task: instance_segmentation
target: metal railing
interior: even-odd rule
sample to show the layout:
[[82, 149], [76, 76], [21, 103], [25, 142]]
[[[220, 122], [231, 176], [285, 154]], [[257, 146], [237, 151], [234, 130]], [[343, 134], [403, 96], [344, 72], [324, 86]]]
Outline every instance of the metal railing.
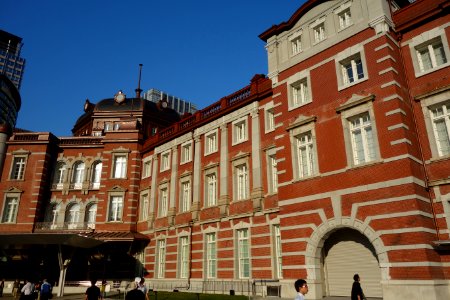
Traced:
[[75, 231], [84, 230], [90, 230], [95, 229], [95, 225], [94, 223], [86, 222], [66, 222], [62, 223], [44, 222], [36, 222], [35, 226], [35, 230], [40, 231], [60, 231], [65, 230], [63, 231], [68, 231], [77, 230]]

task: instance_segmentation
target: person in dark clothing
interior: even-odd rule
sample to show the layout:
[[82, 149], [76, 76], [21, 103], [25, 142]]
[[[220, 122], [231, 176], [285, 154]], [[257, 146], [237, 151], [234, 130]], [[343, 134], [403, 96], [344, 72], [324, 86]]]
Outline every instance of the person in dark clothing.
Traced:
[[101, 300], [102, 298], [100, 290], [100, 288], [96, 286], [96, 280], [91, 280], [91, 287], [87, 288], [85, 295], [86, 295], [85, 300]]
[[360, 284], [360, 278], [358, 274], [355, 274], [353, 277], [354, 281], [352, 286], [351, 295], [351, 300], [364, 300], [365, 298], [365, 297]]
[[40, 300], [47, 300], [52, 298], [51, 294], [52, 292], [52, 286], [48, 283], [47, 279], [44, 279], [43, 282], [40, 287]]
[[134, 281], [135, 286], [133, 290], [128, 291], [125, 297], [125, 300], [146, 300], [146, 296], [143, 291], [142, 291], [139, 289], [141, 277], [136, 277], [135, 282]]

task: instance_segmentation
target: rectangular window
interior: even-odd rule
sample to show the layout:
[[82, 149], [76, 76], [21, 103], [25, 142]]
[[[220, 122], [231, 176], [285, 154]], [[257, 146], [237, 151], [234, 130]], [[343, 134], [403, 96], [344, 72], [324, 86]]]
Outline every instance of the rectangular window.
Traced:
[[314, 172], [315, 168], [314, 164], [315, 160], [314, 156], [315, 152], [311, 131], [298, 135], [294, 138], [296, 138], [297, 161], [298, 165], [297, 167], [299, 172], [298, 177], [301, 178], [312, 176]]
[[192, 144], [190, 141], [189, 143], [183, 144], [181, 147], [181, 163], [186, 163], [192, 161]]
[[249, 189], [248, 182], [248, 174], [247, 165], [243, 164], [241, 165], [236, 166], [236, 199], [239, 200], [247, 199], [248, 197], [248, 187]]
[[165, 266], [166, 246], [166, 241], [164, 240], [158, 240], [157, 247], [158, 254], [157, 259], [157, 278], [164, 278], [165, 276]]
[[315, 43], [317, 43], [325, 39], [326, 38], [325, 33], [325, 23], [321, 23], [313, 28], [314, 38]]
[[168, 189], [166, 188], [161, 188], [160, 191], [160, 197], [159, 208], [158, 212], [159, 212], [158, 216], [161, 217], [167, 216], [168, 210]]
[[237, 231], [238, 235], [238, 270], [239, 278], [242, 279], [249, 278], [250, 276], [250, 251], [248, 229], [242, 229]]
[[275, 260], [274, 260], [276, 264], [276, 274], [277, 278], [283, 278], [282, 267], [281, 241], [280, 226], [275, 224], [274, 229], [275, 251]]
[[440, 37], [438, 37], [424, 44], [417, 46], [416, 49], [417, 57], [419, 65], [420, 71], [423, 72], [436, 68], [446, 63], [447, 59], [442, 41]]
[[350, 8], [347, 8], [339, 13], [338, 15], [339, 23], [339, 28], [342, 29], [343, 29], [351, 25], [352, 23]]
[[247, 135], [246, 120], [242, 120], [233, 124], [233, 131], [234, 143], [232, 144], [237, 144], [243, 142], [247, 140]]
[[275, 155], [269, 155], [268, 158], [268, 168], [269, 174], [268, 179], [269, 191], [272, 193], [276, 193], [278, 189], [278, 184], [277, 167], [277, 163]]
[[2, 223], [14, 223], [16, 220], [18, 209], [18, 198], [16, 197], [6, 197], [3, 214], [2, 217]]
[[306, 78], [303, 79], [299, 81], [298, 81], [291, 85], [292, 93], [292, 106], [299, 106], [306, 103], [310, 102], [310, 98], [309, 91]]
[[300, 53], [302, 50], [301, 35], [291, 40], [291, 45], [292, 55], [294, 55]]
[[167, 151], [161, 154], [161, 162], [160, 171], [165, 171], [170, 169], [170, 151]]
[[109, 210], [108, 221], [112, 222], [121, 221], [122, 219], [123, 201], [123, 197], [121, 196], [112, 196], [110, 199], [110, 205]]
[[127, 166], [127, 159], [125, 155], [115, 155], [114, 158], [113, 174], [113, 178], [117, 178], [118, 179], [123, 178], [121, 179], [126, 178]]
[[188, 237], [181, 237], [180, 240], [180, 252], [179, 250], [180, 256], [180, 278], [188, 278], [189, 266], [189, 248]]
[[141, 210], [140, 219], [143, 221], [148, 219], [149, 209], [149, 198], [148, 194], [143, 194], [141, 197]]
[[205, 136], [205, 155], [211, 154], [212, 153], [217, 152], [218, 148], [217, 141], [217, 132], [213, 132], [206, 135]]
[[265, 119], [266, 119], [265, 126], [266, 126], [265, 131], [268, 132], [275, 130], [275, 113], [273, 108], [271, 108], [266, 110]]
[[25, 157], [14, 157], [13, 162], [12, 170], [11, 174], [10, 179], [17, 180], [23, 180], [24, 176], [25, 166]]
[[189, 211], [190, 207], [191, 197], [191, 182], [189, 181], [185, 181], [181, 183], [180, 200], [180, 212], [185, 212]]
[[147, 178], [151, 176], [151, 162], [153, 162], [149, 159], [143, 161], [143, 167], [142, 178]]
[[450, 154], [450, 100], [447, 103], [441, 104], [430, 109], [433, 128], [434, 135], [436, 142], [439, 156], [444, 156]]
[[374, 140], [372, 130], [372, 124], [368, 113], [364, 113], [357, 116], [353, 117], [349, 119], [351, 141], [354, 161], [355, 165], [367, 162], [374, 160], [376, 156], [375, 149]]
[[359, 54], [344, 60], [340, 62], [341, 66], [342, 77], [344, 85], [359, 81], [365, 77], [363, 66], [360, 55]]
[[217, 178], [216, 173], [212, 173], [207, 175], [206, 176], [206, 206], [208, 207], [217, 205]]
[[207, 278], [216, 278], [217, 274], [217, 254], [216, 233], [208, 233], [210, 234], [206, 234], [206, 270]]

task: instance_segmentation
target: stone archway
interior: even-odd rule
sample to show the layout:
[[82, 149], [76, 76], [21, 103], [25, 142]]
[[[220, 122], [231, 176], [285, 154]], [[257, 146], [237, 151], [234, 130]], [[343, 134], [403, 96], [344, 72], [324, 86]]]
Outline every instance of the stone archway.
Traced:
[[[308, 280], [315, 282], [315, 291], [316, 297], [320, 298], [327, 295], [327, 290], [324, 266], [324, 246], [329, 247], [328, 252], [332, 247], [330, 246], [337, 245], [340, 240], [332, 235], [340, 230], [349, 230], [354, 233], [353, 238], [355, 252], [356, 251], [364, 249], [373, 254], [377, 261], [381, 280], [389, 280], [388, 256], [384, 245], [377, 233], [368, 225], [358, 220], [347, 218], [342, 218], [338, 223], [334, 220], [324, 223], [315, 230], [308, 242], [305, 259], [308, 275]], [[341, 244], [340, 246], [333, 250], [339, 252], [345, 245]], [[326, 242], [330, 237], [335, 242], [328, 242], [332, 244], [327, 245]]]

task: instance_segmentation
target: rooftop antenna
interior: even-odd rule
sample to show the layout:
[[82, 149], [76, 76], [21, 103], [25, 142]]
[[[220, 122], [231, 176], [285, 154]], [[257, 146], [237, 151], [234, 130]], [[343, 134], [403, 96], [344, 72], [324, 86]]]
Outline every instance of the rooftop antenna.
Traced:
[[141, 73], [143, 64], [139, 64], [139, 69], [138, 86], [136, 90], [135, 89], [136, 93], [136, 98], [139, 99], [141, 98], [141, 94], [142, 90], [140, 87], [141, 77]]

